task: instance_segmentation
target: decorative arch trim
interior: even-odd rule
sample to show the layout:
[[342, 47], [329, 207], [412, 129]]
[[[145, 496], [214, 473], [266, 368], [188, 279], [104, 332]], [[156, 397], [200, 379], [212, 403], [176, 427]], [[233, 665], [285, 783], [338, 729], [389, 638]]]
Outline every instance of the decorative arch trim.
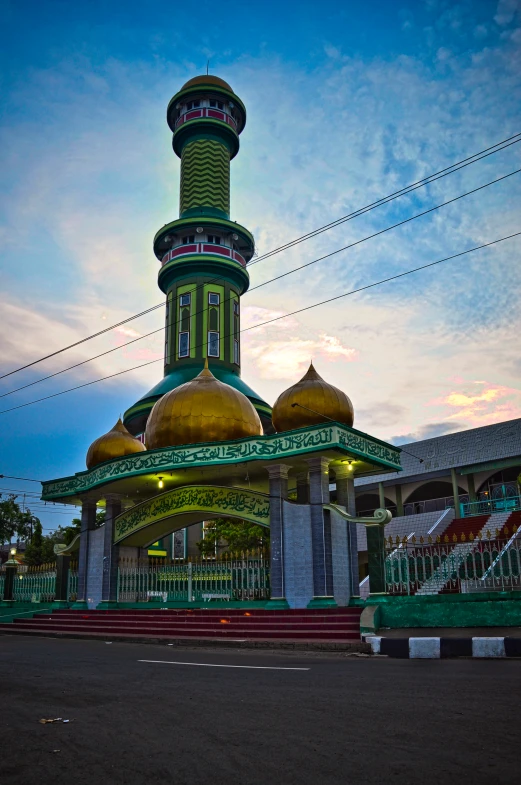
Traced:
[[144, 546], [174, 531], [202, 520], [225, 516], [244, 520], [264, 526], [269, 526], [270, 503], [268, 495], [239, 488], [202, 485], [191, 485], [171, 490], [144, 502], [120, 514], [115, 521], [114, 544]]

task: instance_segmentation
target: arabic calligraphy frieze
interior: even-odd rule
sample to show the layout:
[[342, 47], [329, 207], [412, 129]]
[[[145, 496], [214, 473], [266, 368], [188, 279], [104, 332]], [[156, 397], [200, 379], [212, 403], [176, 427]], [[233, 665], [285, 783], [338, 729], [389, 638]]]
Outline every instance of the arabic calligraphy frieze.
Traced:
[[399, 450], [381, 442], [375, 441], [353, 430], [339, 426], [315, 426], [308, 429], [282, 434], [250, 438], [237, 441], [168, 448], [138, 453], [109, 461], [90, 470], [62, 479], [43, 483], [43, 497], [48, 499], [84, 493], [93, 488], [124, 477], [167, 470], [239, 463], [250, 460], [281, 459], [295, 455], [338, 447], [356, 452], [361, 458], [383, 464], [387, 467], [400, 466]]
[[151, 524], [172, 516], [190, 512], [208, 512], [239, 517], [263, 525], [269, 525], [269, 497], [260, 493], [232, 488], [199, 485], [201, 486], [188, 486], [170, 491], [141, 504], [121, 514], [115, 521], [115, 543]]
[[380, 462], [383, 461], [393, 466], [400, 467], [400, 454], [399, 450], [390, 445], [377, 441], [375, 441], [361, 434], [342, 429], [338, 429], [338, 441], [339, 445], [355, 452], [368, 459], [375, 459]]

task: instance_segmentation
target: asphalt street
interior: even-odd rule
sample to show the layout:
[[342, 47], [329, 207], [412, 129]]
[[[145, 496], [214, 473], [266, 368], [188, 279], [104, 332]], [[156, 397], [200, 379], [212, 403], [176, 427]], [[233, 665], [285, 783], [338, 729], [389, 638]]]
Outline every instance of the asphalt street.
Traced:
[[[511, 784], [520, 782], [521, 660], [399, 660], [331, 655], [194, 650], [156, 645], [18, 637], [0, 634], [0, 782], [26, 785], [140, 783], [264, 785], [276, 783], [305, 785], [410, 783], [417, 785], [434, 783]], [[39, 724], [41, 719], [66, 718], [69, 722]]]

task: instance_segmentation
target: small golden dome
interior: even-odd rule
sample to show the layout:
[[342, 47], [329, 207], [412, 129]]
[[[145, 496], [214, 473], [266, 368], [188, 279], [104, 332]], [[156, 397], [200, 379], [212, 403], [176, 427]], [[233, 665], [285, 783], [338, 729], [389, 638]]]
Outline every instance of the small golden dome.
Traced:
[[218, 77], [211, 75], [202, 75], [193, 78], [189, 80], [182, 86], [181, 90], [184, 90], [190, 87], [195, 87], [199, 85], [214, 85], [222, 87], [232, 92], [233, 91], [230, 85], [222, 79]]
[[311, 362], [309, 369], [300, 381], [282, 393], [274, 404], [272, 412], [272, 421], [277, 432], [292, 430], [318, 424], [323, 424], [328, 420], [333, 420], [351, 427], [354, 419], [354, 411], [351, 401], [345, 393], [322, 379]]
[[111, 459], [140, 452], [146, 449], [144, 445], [130, 434], [119, 418], [117, 424], [108, 432], [95, 440], [89, 447], [86, 458], [86, 463], [88, 470], [103, 462]]
[[167, 393], [155, 403], [147, 423], [145, 440], [148, 450], [175, 445], [232, 440], [242, 438], [261, 435], [263, 431], [260, 419], [254, 407], [245, 395], [215, 378], [208, 368], [207, 360], [205, 367], [195, 378]]

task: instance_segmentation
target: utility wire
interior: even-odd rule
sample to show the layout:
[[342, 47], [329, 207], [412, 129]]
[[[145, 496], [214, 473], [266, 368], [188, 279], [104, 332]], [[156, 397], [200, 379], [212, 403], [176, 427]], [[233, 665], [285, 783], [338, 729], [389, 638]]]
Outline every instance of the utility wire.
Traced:
[[297, 244], [338, 226], [375, 208], [416, 190], [461, 169], [511, 146], [521, 141], [521, 133], [515, 135], [446, 168], [432, 175], [427, 176], [420, 180], [372, 203], [319, 228], [301, 236], [275, 249], [264, 254], [249, 262], [249, 267], [263, 260], [290, 248]]
[[[354, 242], [298, 267], [267, 280], [249, 289], [245, 294], [250, 293], [266, 285], [310, 266], [356, 246], [371, 239], [417, 219], [499, 182], [521, 171], [519, 169], [487, 183], [410, 217]], [[90, 358], [36, 380], [4, 393], [0, 394], [0, 398], [6, 397], [43, 382], [93, 361], [160, 332], [164, 331], [166, 327], [162, 326], [116, 347], [112, 348]], [[197, 311], [191, 315], [191, 319], [207, 310], [206, 306], [202, 311]], [[231, 297], [223, 301], [222, 305], [234, 298]]]
[[[386, 278], [313, 304], [297, 310], [253, 325], [240, 331], [241, 333], [246, 332], [309, 310], [334, 301], [403, 277], [408, 275], [440, 264], [453, 259], [499, 243], [521, 235], [521, 231], [510, 235], [466, 250], [441, 259]], [[162, 357], [133, 367], [68, 389], [57, 393], [53, 394], [4, 410], [0, 410], [0, 414], [6, 413], [32, 405], [104, 381], [164, 360]], [[233, 334], [229, 333], [224, 335], [223, 340], [229, 337]]]
[[[255, 260], [250, 262], [249, 266], [319, 234], [373, 209], [432, 182], [491, 155], [521, 141], [521, 132], [504, 140], [442, 170], [412, 184], [343, 217], [268, 252]], [[0, 380], [5, 378], [42, 362], [101, 335], [164, 306], [164, 301], [104, 329], [88, 336], [58, 350], [0, 376]], [[221, 276], [213, 280], [220, 280]]]
[[506, 179], [520, 172], [521, 168], [505, 175], [440, 204], [419, 213], [383, 229], [368, 236], [322, 256], [314, 260], [279, 275], [253, 287], [248, 291], [253, 291], [264, 286], [294, 273], [333, 256], [341, 252], [352, 248], [364, 242], [428, 214], [468, 196]]
[[8, 475], [0, 474], [0, 479], [5, 479], [3, 478], [11, 479], [15, 479], [23, 481], [40, 483], [42, 481], [31, 478], [25, 478], [13, 476]]

